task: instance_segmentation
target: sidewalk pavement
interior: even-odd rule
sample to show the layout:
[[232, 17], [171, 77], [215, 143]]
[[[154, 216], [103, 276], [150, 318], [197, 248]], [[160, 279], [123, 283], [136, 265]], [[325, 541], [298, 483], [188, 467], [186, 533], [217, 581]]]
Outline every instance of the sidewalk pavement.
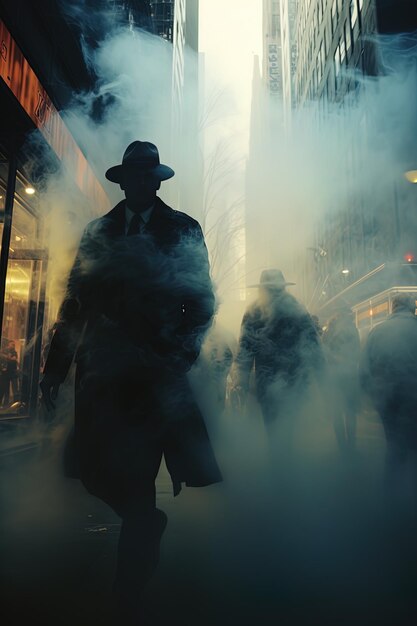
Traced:
[[[238, 432], [219, 452], [221, 466], [225, 468], [226, 483], [202, 489], [186, 489], [174, 500], [167, 471], [163, 466], [157, 482], [158, 504], [168, 515], [168, 527], [163, 539], [161, 564], [143, 599], [145, 617], [141, 626], [268, 626], [323, 625], [341, 626], [381, 624], [403, 625], [415, 609], [413, 581], [417, 572], [415, 548], [407, 544], [415, 529], [405, 532], [399, 546], [379, 523], [380, 513], [374, 505], [383, 445], [373, 425], [360, 425], [359, 457], [350, 464], [338, 460], [336, 447], [323, 449], [323, 462], [295, 468], [283, 478], [265, 475], [253, 464], [259, 461], [258, 441], [238, 440]], [[3, 513], [0, 531], [0, 577], [2, 626], [15, 626], [26, 623], [32, 626], [106, 626], [110, 624], [112, 584], [120, 520], [109, 508], [86, 492], [79, 482], [62, 478], [59, 454], [40, 446], [29, 459], [19, 455], [1, 471]], [[240, 454], [238, 472], [232, 473], [229, 462], [237, 450]], [[391, 542], [395, 558], [384, 550]], [[329, 447], [334, 444], [329, 430]]]

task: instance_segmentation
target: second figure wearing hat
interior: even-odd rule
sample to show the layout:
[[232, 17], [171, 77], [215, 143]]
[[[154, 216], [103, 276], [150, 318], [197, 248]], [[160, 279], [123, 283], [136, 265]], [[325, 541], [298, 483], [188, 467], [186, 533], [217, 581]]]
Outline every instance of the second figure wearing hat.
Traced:
[[304, 307], [290, 294], [286, 291], [286, 286], [295, 284], [286, 281], [281, 271], [276, 269], [262, 271], [259, 284], [249, 286], [259, 288], [258, 299], [246, 311], [242, 321], [238, 351], [234, 366], [234, 382], [236, 391], [244, 396], [248, 393], [250, 376], [253, 368], [255, 372], [256, 395], [261, 407], [266, 426], [270, 429], [286, 418], [290, 419], [298, 409], [299, 401], [308, 385], [311, 374], [322, 362], [322, 354], [318, 335], [314, 322]]

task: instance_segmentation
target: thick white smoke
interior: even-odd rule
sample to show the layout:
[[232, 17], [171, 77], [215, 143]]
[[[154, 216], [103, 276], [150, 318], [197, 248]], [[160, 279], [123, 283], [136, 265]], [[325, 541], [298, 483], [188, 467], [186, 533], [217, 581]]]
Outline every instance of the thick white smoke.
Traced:
[[[156, 625], [181, 616], [184, 623], [214, 624], [295, 623], [357, 623], [387, 593], [400, 604], [406, 575], [401, 560], [406, 548], [399, 544], [397, 555], [385, 547], [392, 537], [384, 527], [380, 497], [382, 443], [362, 442], [357, 456], [346, 461], [338, 455], [324, 389], [318, 383], [308, 392], [290, 438], [284, 426], [268, 437], [256, 401], [250, 396], [245, 411], [220, 412], [202, 393], [199, 397], [226, 482], [203, 490], [185, 490], [174, 504], [167, 494], [167, 480], [162, 474], [159, 483], [160, 506], [169, 512], [170, 525], [164, 538], [161, 569], [146, 596]], [[416, 84], [415, 61], [405, 59], [384, 75], [367, 79], [357, 77], [359, 90], [342, 104], [325, 103], [325, 111], [314, 103], [293, 114], [291, 132], [281, 127], [279, 105], [260, 119], [258, 148], [251, 162], [251, 202], [245, 195], [242, 160], [244, 156], [241, 129], [233, 128], [234, 101], [221, 85], [208, 85], [205, 94], [213, 94], [215, 113], [202, 113], [208, 154], [216, 155], [218, 131], [223, 125], [227, 139], [211, 172], [219, 177], [211, 187], [198, 189], [195, 206], [181, 208], [205, 222], [209, 248], [219, 284], [227, 287], [230, 272], [230, 290], [257, 280], [262, 267], [279, 266], [289, 280], [302, 283], [302, 262], [318, 221], [335, 219], [357, 194], [372, 214], [387, 203], [387, 189], [398, 186], [406, 210], [414, 202], [402, 178], [407, 159], [402, 155], [414, 122]], [[125, 147], [134, 139], [150, 140], [158, 146], [162, 161], [174, 167], [182, 185], [194, 185], [195, 173], [192, 162], [185, 167], [171, 141], [171, 49], [167, 43], [144, 32], [122, 29], [108, 30], [105, 17], [106, 31], [93, 50], [84, 37], [84, 50], [98, 78], [94, 92], [74, 95], [74, 104], [62, 115], [114, 202], [123, 197], [118, 187], [105, 182], [104, 171], [120, 161]], [[61, 173], [45, 180], [44, 205], [50, 212], [50, 295], [60, 295], [84, 224], [91, 219], [70, 183], [71, 173]], [[264, 239], [252, 240], [251, 257], [258, 259], [256, 269], [238, 265], [238, 277], [230, 270], [236, 256], [223, 260], [232, 247], [241, 248], [241, 196], [246, 200], [247, 228], [261, 224], [260, 232], [268, 233], [268, 251]], [[19, 520], [42, 519], [53, 526], [56, 521], [48, 505], [38, 512], [33, 497], [17, 507]], [[50, 481], [47, 468], [39, 473], [50, 486], [51, 503], [59, 491], [61, 507], [74, 503], [70, 497], [66, 503], [64, 484]], [[176, 181], [162, 184], [161, 197], [176, 202]], [[70, 3], [73, 19], [86, 20], [82, 2]], [[212, 144], [206, 134], [214, 115], [215, 127]], [[227, 323], [236, 332], [241, 321], [237, 315]], [[68, 398], [64, 395], [58, 411], [68, 412]], [[240, 209], [229, 219], [231, 204]], [[202, 387], [197, 371], [195, 385]], [[229, 297], [225, 287], [221, 298]], [[224, 230], [231, 235], [224, 241]]]

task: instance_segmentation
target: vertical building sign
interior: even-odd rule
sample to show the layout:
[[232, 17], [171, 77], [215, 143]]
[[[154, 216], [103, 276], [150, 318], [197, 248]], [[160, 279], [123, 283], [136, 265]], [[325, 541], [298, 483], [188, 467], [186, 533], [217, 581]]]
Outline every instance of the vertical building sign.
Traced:
[[282, 70], [282, 38], [281, 27], [280, 4], [279, 0], [263, 0], [263, 31], [264, 47], [263, 70], [263, 79], [269, 93], [273, 97], [281, 97], [283, 89]]
[[270, 43], [268, 46], [268, 74], [269, 90], [272, 95], [279, 95], [282, 91], [282, 79], [280, 63], [279, 46], [275, 43]]

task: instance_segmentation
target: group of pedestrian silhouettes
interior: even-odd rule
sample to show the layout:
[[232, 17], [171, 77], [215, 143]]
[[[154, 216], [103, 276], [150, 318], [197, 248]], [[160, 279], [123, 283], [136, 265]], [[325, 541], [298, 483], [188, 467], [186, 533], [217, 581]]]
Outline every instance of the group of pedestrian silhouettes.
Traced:
[[[91, 222], [84, 231], [46, 358], [41, 386], [44, 403], [53, 412], [59, 389], [75, 360], [75, 423], [65, 451], [65, 475], [80, 479], [88, 491], [112, 507], [122, 520], [114, 592], [118, 624], [137, 624], [141, 602], [140, 594], [158, 565], [160, 543], [167, 521], [165, 513], [157, 508], [155, 482], [163, 456], [172, 480], [174, 496], [180, 493], [182, 486], [203, 487], [223, 480], [203, 418], [186, 375], [196, 362], [216, 311], [216, 300], [210, 276], [208, 256], [201, 228], [194, 219], [167, 206], [157, 195], [161, 182], [172, 177], [175, 171], [160, 162], [155, 144], [136, 140], [127, 147], [121, 163], [106, 171], [107, 180], [119, 184], [126, 197], [104, 216]], [[244, 314], [237, 348], [217, 339], [214, 328], [203, 349], [208, 365], [205, 379], [219, 391], [215, 399], [219, 414], [223, 408], [227, 374], [231, 368], [234, 394], [244, 400], [249, 391], [251, 372], [255, 375], [256, 393], [267, 429], [296, 415], [308, 386], [315, 377], [327, 376], [327, 387], [338, 390], [333, 400], [340, 405], [334, 428], [341, 448], [354, 446], [359, 379], [371, 395], [383, 421], [390, 450], [390, 463], [401, 463], [407, 448], [417, 442], [417, 431], [413, 416], [416, 389], [417, 323], [408, 302], [397, 300], [392, 318], [373, 331], [362, 355], [360, 375], [358, 369], [360, 348], [356, 330], [349, 314], [333, 319], [321, 337], [316, 321], [289, 291], [281, 271], [272, 269], [261, 272], [257, 299]]]
[[[292, 421], [292, 417], [298, 413], [312, 383], [316, 382], [324, 396], [326, 411], [331, 415], [338, 447], [342, 453], [354, 453], [356, 446], [357, 417], [362, 406], [368, 402], [378, 414], [385, 433], [386, 447], [385, 480], [391, 491], [399, 488], [407, 465], [416, 462], [417, 444], [417, 322], [415, 297], [402, 292], [393, 298], [391, 315], [372, 329], [362, 346], [352, 311], [346, 304], [322, 327], [286, 289], [288, 284], [279, 270], [264, 270], [261, 276], [258, 299], [244, 313], [233, 373], [235, 389], [244, 395], [248, 394], [251, 371], [255, 374], [256, 394], [267, 427]], [[417, 481], [417, 466], [411, 472], [413, 479]]]

